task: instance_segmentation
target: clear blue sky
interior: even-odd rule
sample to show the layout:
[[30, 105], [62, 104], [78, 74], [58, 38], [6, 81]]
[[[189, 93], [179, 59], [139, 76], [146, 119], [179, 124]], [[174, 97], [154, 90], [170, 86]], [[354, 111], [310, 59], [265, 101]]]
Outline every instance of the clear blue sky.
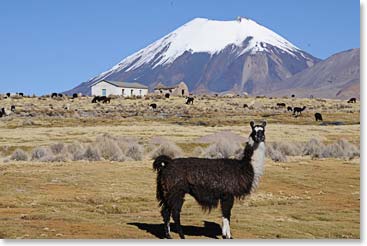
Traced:
[[261, 1], [249, 0], [140, 0], [133, 1], [111, 0], [33, 0], [0, 0], [0, 92], [20, 92], [41, 94], [69, 89], [108, 69], [125, 57], [142, 48], [194, 18], [199, 17], [222, 20], [230, 20], [240, 16], [246, 16], [271, 29], [287, 39], [297, 46], [315, 56], [323, 59], [337, 52], [360, 46], [360, 0], [265, 0]]

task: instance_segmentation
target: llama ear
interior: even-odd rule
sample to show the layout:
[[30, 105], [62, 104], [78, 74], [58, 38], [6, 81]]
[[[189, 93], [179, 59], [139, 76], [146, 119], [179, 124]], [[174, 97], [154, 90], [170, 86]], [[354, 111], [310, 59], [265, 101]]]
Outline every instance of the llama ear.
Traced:
[[262, 124], [263, 127], [265, 127], [267, 123], [265, 122], [267, 121], [263, 121]]
[[250, 124], [251, 127], [253, 128], [255, 124], [254, 121], [251, 121]]

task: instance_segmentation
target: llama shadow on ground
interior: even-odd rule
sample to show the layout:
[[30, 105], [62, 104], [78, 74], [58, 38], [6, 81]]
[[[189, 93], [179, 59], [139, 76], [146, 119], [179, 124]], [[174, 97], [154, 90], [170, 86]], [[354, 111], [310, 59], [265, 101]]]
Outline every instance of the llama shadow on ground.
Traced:
[[[203, 221], [204, 223], [203, 227], [193, 226], [186, 226], [182, 225], [183, 231], [186, 236], [203, 236], [208, 238], [217, 239], [219, 235], [220, 239], [222, 234], [220, 225], [216, 223], [207, 221]], [[132, 225], [155, 236], [160, 239], [164, 239], [164, 228], [163, 224], [155, 224], [141, 223], [133, 222], [131, 223], [127, 223], [128, 225]], [[170, 223], [171, 232], [177, 233], [176, 225], [174, 223]]]

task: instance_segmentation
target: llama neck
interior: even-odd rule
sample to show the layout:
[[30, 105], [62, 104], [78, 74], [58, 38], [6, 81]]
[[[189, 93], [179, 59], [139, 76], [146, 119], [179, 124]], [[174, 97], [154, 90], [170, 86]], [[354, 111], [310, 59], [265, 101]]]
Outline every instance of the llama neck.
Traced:
[[264, 171], [265, 150], [265, 143], [263, 142], [259, 143], [255, 143], [250, 136], [246, 147], [246, 148], [250, 149], [251, 147], [252, 151], [248, 153], [247, 160], [252, 165], [254, 173], [254, 178], [252, 186], [251, 191], [253, 191], [257, 188], [262, 175], [263, 175]]

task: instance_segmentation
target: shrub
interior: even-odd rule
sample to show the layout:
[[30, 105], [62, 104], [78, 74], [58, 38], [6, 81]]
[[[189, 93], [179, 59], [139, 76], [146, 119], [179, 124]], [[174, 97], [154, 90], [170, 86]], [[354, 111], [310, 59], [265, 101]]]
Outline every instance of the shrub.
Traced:
[[137, 138], [132, 137], [120, 136], [119, 137], [115, 137], [114, 139], [117, 144], [124, 153], [128, 150], [128, 146], [131, 144], [136, 143], [138, 142]]
[[71, 154], [68, 152], [68, 148], [63, 145], [65, 144], [59, 143], [61, 144], [56, 144], [52, 145], [49, 147], [38, 147], [34, 149], [33, 148], [31, 160], [35, 160], [43, 162], [65, 162], [73, 159]]
[[73, 155], [77, 153], [79, 153], [83, 152], [83, 147], [80, 143], [76, 142], [74, 142], [72, 143], [67, 145], [66, 149], [68, 153], [72, 154]]
[[101, 155], [98, 149], [90, 145], [87, 145], [86, 149], [82, 148], [73, 153], [73, 160], [76, 161], [82, 160], [93, 161], [97, 161], [101, 160]]
[[317, 139], [311, 138], [303, 147], [303, 151], [302, 151], [304, 155], [309, 155], [315, 158], [316, 157], [321, 157], [323, 149], [324, 149], [324, 145]]
[[64, 145], [63, 143], [55, 143], [57, 144], [52, 144], [50, 147], [51, 150], [53, 154], [59, 154], [63, 151], [65, 146]]
[[44, 147], [38, 147], [34, 149], [33, 149], [32, 153], [31, 160], [41, 160], [47, 156], [51, 155], [50, 154], [50, 150], [48, 148]]
[[82, 160], [94, 161], [98, 161], [101, 160], [101, 156], [99, 150], [96, 148], [90, 145], [88, 145], [84, 152], [82, 156]]
[[213, 159], [222, 158], [227, 158], [232, 157], [237, 153], [240, 146], [238, 143], [232, 142], [228, 140], [223, 140], [221, 141], [213, 144], [208, 147], [204, 150], [203, 156], [206, 158], [215, 158]]
[[271, 145], [266, 146], [266, 157], [270, 158], [271, 159], [276, 162], [285, 162], [287, 161], [287, 157], [279, 150], [273, 147], [273, 145], [269, 144]]
[[326, 158], [348, 158], [350, 159], [359, 156], [359, 151], [357, 147], [346, 140], [342, 139], [340, 140], [339, 140], [335, 143], [325, 146], [321, 154], [321, 157]]
[[20, 161], [26, 161], [28, 160], [28, 156], [26, 152], [21, 149], [16, 149], [13, 153], [10, 158], [11, 160]]
[[302, 155], [303, 151], [303, 147], [301, 143], [291, 142], [273, 142], [271, 143], [267, 143], [267, 147], [270, 147], [280, 152], [284, 155], [289, 156], [297, 156]]
[[355, 145], [344, 139], [341, 139], [337, 141], [337, 144], [344, 150], [348, 157], [359, 157], [360, 155], [360, 148]]
[[176, 158], [177, 157], [182, 156], [182, 149], [174, 143], [169, 141], [164, 141], [151, 153], [151, 157], [154, 159], [159, 156], [162, 155], [166, 155], [172, 158]]
[[123, 154], [120, 148], [116, 142], [111, 136], [107, 135], [105, 135], [97, 137], [96, 141], [96, 145], [100, 152], [103, 159], [104, 158], [106, 160], [115, 160], [120, 159], [119, 156], [123, 155]]
[[136, 143], [130, 143], [127, 148], [125, 155], [128, 157], [132, 158], [132, 159], [137, 161], [138, 160], [142, 160], [144, 155], [144, 151], [143, 147], [139, 144], [135, 142]]
[[124, 162], [126, 159], [126, 157], [121, 150], [120, 151], [115, 153], [110, 159], [112, 161]]

